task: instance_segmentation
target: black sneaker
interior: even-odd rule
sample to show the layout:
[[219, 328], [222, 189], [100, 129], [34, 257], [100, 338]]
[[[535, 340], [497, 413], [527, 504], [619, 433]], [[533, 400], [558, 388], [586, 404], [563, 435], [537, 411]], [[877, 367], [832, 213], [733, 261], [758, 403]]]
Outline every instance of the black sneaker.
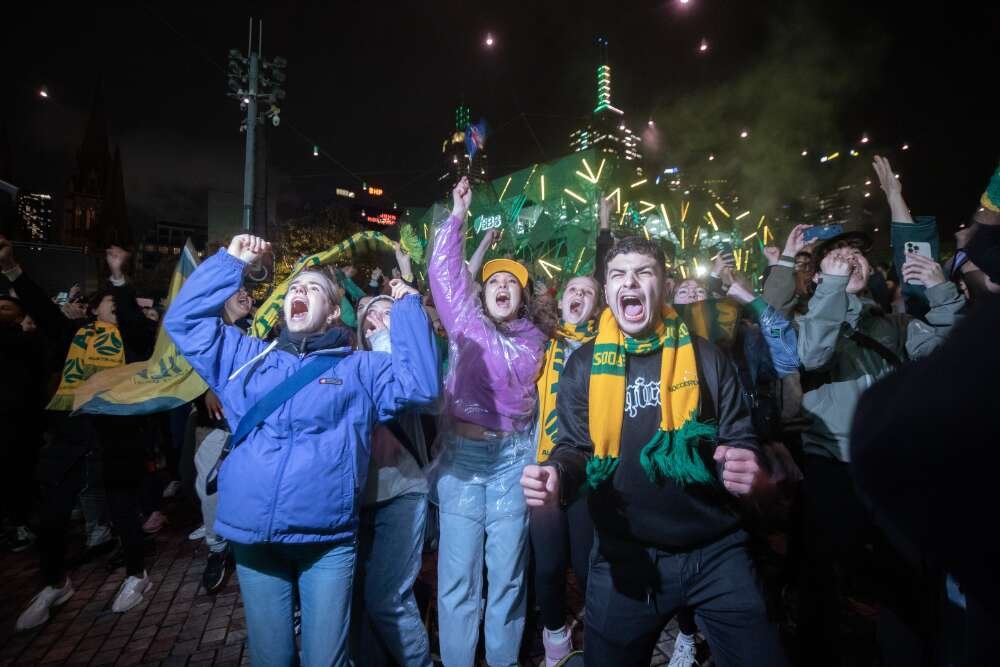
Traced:
[[221, 552], [210, 552], [208, 557], [207, 562], [202, 579], [202, 583], [206, 593], [213, 594], [222, 588], [226, 581], [231, 570], [230, 563], [230, 553], [228, 548]]

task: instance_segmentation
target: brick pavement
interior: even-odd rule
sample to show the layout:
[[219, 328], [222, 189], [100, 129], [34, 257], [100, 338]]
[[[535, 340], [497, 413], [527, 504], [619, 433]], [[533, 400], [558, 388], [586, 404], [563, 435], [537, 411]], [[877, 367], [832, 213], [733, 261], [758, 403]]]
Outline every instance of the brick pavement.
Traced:
[[[109, 570], [105, 558], [83, 566], [70, 573], [76, 593], [67, 603], [55, 610], [49, 623], [31, 632], [14, 633], [16, 618], [39, 588], [37, 553], [32, 549], [20, 554], [0, 552], [0, 665], [157, 665], [170, 666], [197, 665], [236, 666], [250, 663], [245, 643], [247, 633], [237, 579], [234, 575], [216, 596], [208, 596], [199, 588], [206, 555], [204, 543], [187, 541], [187, 533], [195, 527], [193, 512], [177, 503], [167, 509], [173, 521], [151, 540], [156, 546], [147, 557], [147, 567], [153, 588], [141, 605], [121, 615], [110, 612], [111, 603], [124, 577], [124, 569]], [[543, 662], [540, 628], [531, 628], [522, 648], [522, 664], [535, 667]], [[665, 631], [651, 665], [667, 664], [677, 628], [673, 625]], [[574, 633], [576, 646], [582, 645], [581, 596], [571, 580], [568, 601], [578, 620]], [[433, 590], [434, 556], [427, 559], [420, 583], [425, 590]], [[70, 555], [81, 546], [78, 533], [70, 541]]]

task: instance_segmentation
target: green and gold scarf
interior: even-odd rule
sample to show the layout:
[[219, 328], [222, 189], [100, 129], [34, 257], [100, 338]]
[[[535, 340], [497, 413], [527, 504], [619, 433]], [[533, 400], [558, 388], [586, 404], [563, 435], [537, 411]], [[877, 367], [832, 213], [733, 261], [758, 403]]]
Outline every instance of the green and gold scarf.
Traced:
[[537, 383], [539, 402], [539, 422], [538, 426], [539, 436], [537, 459], [539, 463], [546, 461], [549, 457], [553, 448], [558, 425], [556, 407], [559, 380], [565, 363], [566, 340], [573, 340], [582, 344], [594, 339], [596, 332], [596, 327], [593, 320], [589, 320], [585, 323], [572, 326], [562, 321], [555, 338], [548, 342], [541, 374]]
[[650, 480], [655, 483], [669, 477], [681, 486], [710, 483], [714, 478], [703, 462], [697, 450], [698, 441], [702, 438], [713, 439], [716, 435], [716, 427], [697, 421], [700, 393], [695, 353], [687, 326], [672, 307], [664, 306], [662, 319], [653, 335], [645, 339], [632, 339], [622, 333], [610, 309], [605, 309], [601, 317], [594, 350], [589, 387], [589, 427], [595, 453], [587, 466], [587, 484], [594, 489], [612, 477], [619, 461], [627, 380], [626, 355], [640, 355], [662, 350], [660, 379], [661, 393], [661, 419], [658, 431], [642, 449], [640, 463]]

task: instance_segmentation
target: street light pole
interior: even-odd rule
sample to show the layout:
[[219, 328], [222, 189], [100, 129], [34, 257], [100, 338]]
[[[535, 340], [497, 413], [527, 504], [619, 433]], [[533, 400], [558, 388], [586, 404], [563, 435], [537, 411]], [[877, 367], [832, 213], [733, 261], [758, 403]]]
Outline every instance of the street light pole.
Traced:
[[[245, 149], [242, 227], [244, 233], [252, 233], [254, 229], [256, 132], [258, 123], [268, 119], [277, 127], [280, 122], [280, 103], [285, 99], [285, 90], [280, 86], [285, 80], [284, 70], [287, 64], [284, 58], [275, 57], [270, 61], [263, 60], [261, 53], [262, 28], [260, 24], [256, 49], [253, 44], [252, 27], [254, 22], [251, 17], [251, 33], [246, 57], [237, 49], [230, 49], [227, 74], [228, 80], [229, 97], [238, 99], [246, 115], [240, 130], [246, 132]], [[258, 115], [260, 101], [269, 107], [264, 114]]]
[[242, 226], [245, 233], [252, 233], [253, 229], [255, 171], [255, 138], [257, 119], [258, 55], [252, 51], [249, 56], [249, 90], [246, 99], [246, 131], [244, 177]]

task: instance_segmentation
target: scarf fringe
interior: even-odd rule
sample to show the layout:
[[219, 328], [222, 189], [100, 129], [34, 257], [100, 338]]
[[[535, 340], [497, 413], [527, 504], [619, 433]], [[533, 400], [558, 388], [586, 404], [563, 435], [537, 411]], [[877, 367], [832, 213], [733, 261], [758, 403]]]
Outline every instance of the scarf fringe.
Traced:
[[660, 429], [645, 446], [640, 454], [640, 464], [652, 483], [658, 483], [668, 478], [682, 487], [700, 484], [710, 484], [714, 479], [713, 474], [706, 467], [698, 451], [698, 444], [701, 439], [715, 440], [717, 433], [716, 426], [697, 421], [694, 414], [679, 428], [669, 433]]
[[600, 457], [594, 456], [588, 462], [586, 468], [587, 481], [586, 484], [590, 489], [597, 489], [604, 482], [612, 477], [619, 463], [619, 458], [610, 456]]

